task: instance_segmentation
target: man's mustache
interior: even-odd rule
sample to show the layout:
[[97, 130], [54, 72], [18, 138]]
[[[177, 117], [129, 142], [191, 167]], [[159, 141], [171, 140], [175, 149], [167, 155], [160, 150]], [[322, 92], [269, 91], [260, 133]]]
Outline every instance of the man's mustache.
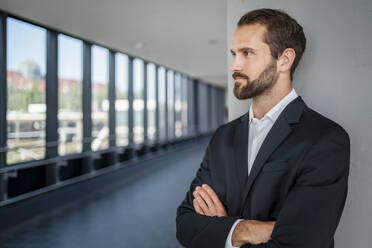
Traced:
[[236, 77], [240, 77], [243, 78], [248, 79], [250, 78], [246, 75], [242, 73], [238, 72], [234, 72], [232, 75], [232, 76], [234, 79], [235, 81], [236, 79]]

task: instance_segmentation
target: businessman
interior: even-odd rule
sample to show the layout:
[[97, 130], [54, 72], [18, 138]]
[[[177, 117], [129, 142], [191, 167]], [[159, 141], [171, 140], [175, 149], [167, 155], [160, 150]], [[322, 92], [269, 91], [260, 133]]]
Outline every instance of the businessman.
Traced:
[[269, 9], [259, 9], [247, 13], [239, 19], [231, 45], [233, 60], [230, 66], [234, 80], [234, 95], [239, 99], [253, 99], [247, 113], [219, 127], [210, 140], [199, 168], [184, 199], [177, 209], [177, 238], [184, 247], [205, 248], [211, 247], [294, 248], [334, 248], [334, 235], [342, 213], [347, 195], [350, 152], [350, 144], [349, 135], [340, 125], [308, 107], [292, 86], [293, 75], [305, 49], [306, 41], [302, 27], [284, 11]]

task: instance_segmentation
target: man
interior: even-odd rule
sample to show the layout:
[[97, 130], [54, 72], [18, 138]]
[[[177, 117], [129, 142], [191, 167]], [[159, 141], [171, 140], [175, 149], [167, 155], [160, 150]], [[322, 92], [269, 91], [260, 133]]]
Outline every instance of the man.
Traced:
[[343, 210], [347, 194], [350, 152], [350, 143], [348, 134], [340, 125], [309, 108], [292, 87], [293, 74], [305, 49], [306, 41], [302, 28], [298, 23], [283, 11], [268, 9], [260, 9], [246, 13], [239, 21], [232, 40], [231, 51], [234, 58], [230, 68], [235, 81], [234, 94], [238, 99], [254, 98], [248, 112], [244, 115], [219, 127], [215, 132], [208, 145], [202, 162], [185, 198], [177, 210], [177, 238], [185, 247], [215, 247], [308, 248], [334, 248], [334, 235]]

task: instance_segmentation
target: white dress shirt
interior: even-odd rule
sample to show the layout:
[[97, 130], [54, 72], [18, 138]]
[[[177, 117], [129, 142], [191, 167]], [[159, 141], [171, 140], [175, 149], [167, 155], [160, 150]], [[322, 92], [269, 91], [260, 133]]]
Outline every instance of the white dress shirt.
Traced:
[[[263, 118], [259, 119], [255, 118], [253, 114], [252, 105], [250, 105], [249, 114], [249, 120], [248, 155], [248, 176], [250, 172], [253, 164], [253, 163], [260, 148], [265, 138], [278, 117], [285, 107], [293, 100], [298, 96], [294, 89], [292, 88], [291, 92], [282, 99], [272, 108], [265, 114]], [[233, 225], [226, 240], [225, 248], [239, 248], [232, 245], [232, 241], [231, 240], [233, 231], [238, 223], [244, 219], [238, 219]]]

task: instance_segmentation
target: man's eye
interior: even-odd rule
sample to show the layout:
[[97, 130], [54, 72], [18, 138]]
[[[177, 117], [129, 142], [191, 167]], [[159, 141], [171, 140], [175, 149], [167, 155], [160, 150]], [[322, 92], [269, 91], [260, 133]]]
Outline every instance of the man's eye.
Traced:
[[253, 53], [249, 51], [244, 51], [244, 55], [246, 56], [250, 56], [254, 54]]

